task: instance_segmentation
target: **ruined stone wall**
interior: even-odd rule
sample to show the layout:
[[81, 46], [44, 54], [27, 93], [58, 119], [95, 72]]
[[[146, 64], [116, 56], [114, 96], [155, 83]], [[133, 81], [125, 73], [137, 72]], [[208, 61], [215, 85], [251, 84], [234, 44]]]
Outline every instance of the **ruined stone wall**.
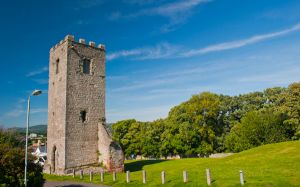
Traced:
[[110, 135], [107, 131], [105, 125], [105, 123], [99, 123], [98, 137], [99, 137], [98, 148], [100, 152], [99, 158], [99, 162], [102, 162], [106, 169], [110, 171], [124, 171], [124, 155], [120, 145], [113, 141]]

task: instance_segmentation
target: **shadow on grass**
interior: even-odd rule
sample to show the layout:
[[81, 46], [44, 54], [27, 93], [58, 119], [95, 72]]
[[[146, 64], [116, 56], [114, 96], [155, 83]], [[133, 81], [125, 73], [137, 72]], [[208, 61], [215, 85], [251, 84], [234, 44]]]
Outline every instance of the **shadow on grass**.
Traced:
[[130, 171], [132, 172], [137, 171], [141, 171], [145, 165], [148, 165], [155, 164], [167, 161], [169, 160], [139, 160], [141, 161], [136, 161], [128, 163], [125, 163], [125, 171]]

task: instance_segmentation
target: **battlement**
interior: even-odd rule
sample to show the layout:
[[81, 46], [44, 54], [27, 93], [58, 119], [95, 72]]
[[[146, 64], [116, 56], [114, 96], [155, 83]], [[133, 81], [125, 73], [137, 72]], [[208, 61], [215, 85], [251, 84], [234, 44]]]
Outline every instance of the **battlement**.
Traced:
[[103, 50], [101, 51], [105, 51], [105, 45], [103, 44], [99, 44], [96, 48], [96, 43], [93, 41], [89, 41], [89, 43], [87, 44], [85, 39], [80, 38], [78, 41], [79, 42], [75, 41], [75, 39], [73, 35], [66, 35], [64, 39], [65, 40], [62, 40], [57, 44], [50, 49], [50, 51], [52, 51], [58, 47], [65, 42], [68, 41], [79, 43], [85, 45], [98, 49]]

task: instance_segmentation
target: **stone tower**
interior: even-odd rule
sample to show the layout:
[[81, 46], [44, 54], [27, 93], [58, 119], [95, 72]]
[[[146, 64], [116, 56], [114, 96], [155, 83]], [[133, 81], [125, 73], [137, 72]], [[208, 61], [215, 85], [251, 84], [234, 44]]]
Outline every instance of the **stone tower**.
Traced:
[[45, 166], [45, 172], [60, 174], [69, 174], [73, 169], [77, 170], [81, 169], [85, 170], [100, 170], [103, 165], [107, 170], [122, 171], [124, 158], [122, 151], [119, 145], [113, 142], [105, 126], [105, 46], [100, 44], [96, 47], [94, 41], [87, 44], [84, 39], [79, 39], [79, 42], [74, 41], [74, 36], [67, 35], [64, 40], [50, 49], [49, 77], [48, 100], [48, 119], [47, 142], [47, 162]]

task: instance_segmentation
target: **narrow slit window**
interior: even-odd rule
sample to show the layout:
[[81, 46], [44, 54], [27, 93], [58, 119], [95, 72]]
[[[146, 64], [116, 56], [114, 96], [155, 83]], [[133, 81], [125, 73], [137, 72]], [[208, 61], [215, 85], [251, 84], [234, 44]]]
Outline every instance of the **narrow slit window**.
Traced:
[[90, 74], [90, 71], [91, 67], [90, 69], [91, 64], [91, 60], [89, 59], [84, 59], [83, 62], [83, 73], [86, 74]]
[[56, 70], [55, 71], [57, 75], [59, 72], [59, 59], [57, 59], [56, 62]]
[[82, 111], [80, 111], [80, 118], [81, 122], [85, 122], [87, 118], [86, 114], [87, 116], [87, 112], [84, 110]]

